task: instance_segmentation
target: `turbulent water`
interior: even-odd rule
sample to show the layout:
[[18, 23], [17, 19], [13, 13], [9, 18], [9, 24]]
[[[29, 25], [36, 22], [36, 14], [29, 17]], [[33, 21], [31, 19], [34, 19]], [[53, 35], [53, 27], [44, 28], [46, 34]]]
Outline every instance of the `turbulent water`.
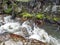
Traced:
[[[38, 26], [33, 23], [32, 24], [28, 21], [26, 21], [21, 24], [20, 22], [16, 22], [15, 20], [11, 20], [10, 17], [12, 16], [7, 16], [5, 17], [4, 18], [4, 25], [2, 25], [3, 21], [1, 22], [0, 23], [1, 23], [0, 30], [0, 34], [3, 34], [5, 32], [13, 33], [18, 35], [22, 35], [24, 37], [28, 37], [30, 39], [35, 39], [43, 42], [48, 44], [49, 45], [60, 45], [60, 41], [59, 43], [58, 39], [55, 38], [50, 35], [48, 35], [48, 34], [45, 30], [38, 27], [36, 27]], [[19, 41], [17, 42], [16, 43], [10, 40], [6, 41], [5, 40], [5, 45], [23, 45], [22, 42]], [[22, 32], [25, 31], [25, 33]], [[3, 45], [2, 42], [1, 45]], [[23, 29], [22, 31], [20, 30]], [[33, 27], [33, 28], [32, 29], [32, 27]]]

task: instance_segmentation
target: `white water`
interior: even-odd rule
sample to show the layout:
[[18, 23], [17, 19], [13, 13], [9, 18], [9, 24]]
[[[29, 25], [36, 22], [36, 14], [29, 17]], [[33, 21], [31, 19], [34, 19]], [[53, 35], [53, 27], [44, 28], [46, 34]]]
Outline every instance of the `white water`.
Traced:
[[[8, 16], [4, 18], [5, 22], [5, 24], [0, 26], [0, 34], [6, 32], [10, 32], [16, 34], [21, 35], [25, 37], [25, 35], [21, 29], [26, 28], [25, 31], [26, 29], [25, 33], [29, 33], [28, 34], [29, 35], [28, 38], [31, 39], [31, 38], [34, 39], [47, 43], [48, 45], [52, 44], [50, 45], [60, 45], [60, 41], [59, 43], [57, 39], [52, 37], [53, 36], [48, 35], [48, 34], [45, 30], [40, 28], [35, 25], [34, 24], [33, 22], [32, 25], [34, 26], [32, 30], [32, 27], [29, 21], [25, 21], [24, 24], [23, 22], [21, 26], [19, 22], [14, 22], [14, 19], [13, 22], [10, 18], [10, 16]], [[6, 40], [5, 45], [8, 45], [9, 42], [9, 45], [22, 45], [22, 41], [21, 43], [18, 42], [14, 43], [16, 42], [11, 42], [11, 40], [8, 41], [7, 42]], [[9, 17], [9, 18], [8, 19], [8, 17]], [[27, 35], [27, 34], [26, 34], [26, 35]]]

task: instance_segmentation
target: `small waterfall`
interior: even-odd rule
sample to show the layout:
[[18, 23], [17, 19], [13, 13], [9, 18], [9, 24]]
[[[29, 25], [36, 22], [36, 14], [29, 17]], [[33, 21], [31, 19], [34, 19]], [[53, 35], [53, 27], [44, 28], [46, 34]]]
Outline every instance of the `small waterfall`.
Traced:
[[[5, 21], [8, 21], [3, 25], [0, 26], [0, 34], [5, 32], [9, 32], [20, 35], [22, 34], [22, 36], [24, 36], [24, 34], [23, 31], [21, 29], [23, 29], [25, 31], [25, 33], [28, 33], [29, 36], [27, 36], [29, 39], [36, 39], [36, 40], [42, 41], [42, 42], [47, 43], [47, 45], [60, 45], [60, 42], [58, 41], [59, 40], [53, 37], [51, 35], [48, 35], [48, 33], [45, 30], [38, 27], [33, 22], [31, 25], [29, 21], [26, 21], [22, 23], [22, 25], [21, 26], [19, 22], [9, 22], [9, 21], [5, 20]], [[12, 43], [11, 41], [7, 41], [5, 42], [6, 43], [6, 45], [9, 43], [9, 42]], [[17, 44], [15, 44], [15, 41], [13, 45], [15, 44], [15, 45], [19, 45], [19, 42], [17, 42]], [[7, 19], [9, 16], [5, 17]], [[33, 29], [32, 29], [32, 25], [33, 25]], [[22, 42], [21, 45], [22, 45]], [[24, 28], [24, 29], [23, 29]], [[25, 28], [26, 28], [26, 29]], [[26, 31], [25, 31], [26, 30]], [[26, 34], [27, 35], [27, 34]]]
[[41, 29], [37, 27], [36, 29], [35, 27], [33, 33], [35, 33], [28, 38], [31, 38], [36, 39], [46, 43], [49, 45], [60, 45], [60, 44], [57, 39], [49, 35], [48, 35], [47, 31], [46, 33], [44, 29]]

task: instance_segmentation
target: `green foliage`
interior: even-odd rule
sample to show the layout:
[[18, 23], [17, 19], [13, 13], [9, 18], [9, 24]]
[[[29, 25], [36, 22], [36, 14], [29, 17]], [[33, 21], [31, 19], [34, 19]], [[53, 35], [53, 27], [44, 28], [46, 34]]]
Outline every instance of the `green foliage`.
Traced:
[[5, 9], [4, 12], [8, 14], [12, 11], [12, 8], [7, 8], [9, 9]]
[[46, 15], [46, 18], [50, 20], [52, 18], [48, 15]]
[[18, 1], [25, 2], [29, 2], [31, 0], [15, 0]]
[[58, 21], [60, 21], [60, 18], [56, 17], [54, 17], [53, 20]]
[[7, 0], [2, 1], [5, 3], [9, 1]]
[[29, 13], [25, 12], [21, 14], [23, 18], [24, 17], [28, 17], [26, 18], [31, 17], [33, 16]]
[[15, 3], [12, 5], [15, 7], [17, 7], [17, 4]]
[[22, 9], [15, 3], [13, 4], [14, 8], [14, 11], [17, 13], [19, 13]]
[[38, 13], [35, 17], [38, 19], [43, 19], [44, 17], [45, 16], [41, 13]]

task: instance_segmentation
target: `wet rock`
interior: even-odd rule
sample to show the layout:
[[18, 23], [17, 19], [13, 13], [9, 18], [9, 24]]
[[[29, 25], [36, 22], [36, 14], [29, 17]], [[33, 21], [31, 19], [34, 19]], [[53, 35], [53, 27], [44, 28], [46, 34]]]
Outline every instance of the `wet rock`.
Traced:
[[[9, 33], [5, 32], [7, 33], [1, 34], [0, 39], [1, 42], [2, 40], [2, 43], [0, 43], [1, 45], [5, 44], [3, 45], [12, 45], [10, 44], [17, 45], [24, 45], [22, 44], [27, 45], [25, 44], [29, 45], [30, 42], [30, 45], [44, 45], [46, 44], [42, 42], [34, 39], [27, 39], [22, 36], [10, 33]], [[9, 39], [9, 40], [8, 41], [8, 39]]]
[[6, 33], [0, 34], [0, 42], [4, 42], [10, 39], [10, 37], [9, 33], [5, 32]]
[[29, 35], [27, 30], [24, 26], [22, 29], [22, 31], [25, 36], [25, 37], [29, 37]]
[[31, 45], [47, 45], [47, 44], [42, 42], [35, 39], [30, 39], [31, 43]]

